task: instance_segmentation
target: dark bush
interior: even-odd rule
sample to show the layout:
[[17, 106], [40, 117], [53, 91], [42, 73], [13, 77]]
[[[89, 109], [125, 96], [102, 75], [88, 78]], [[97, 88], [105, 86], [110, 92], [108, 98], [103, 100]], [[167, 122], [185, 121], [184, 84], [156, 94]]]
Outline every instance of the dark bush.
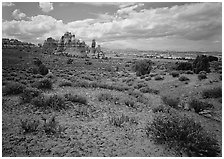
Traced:
[[176, 109], [178, 109], [178, 107], [180, 100], [181, 99], [177, 98], [166, 96], [162, 96], [162, 99], [163, 103], [167, 105]]
[[211, 55], [209, 56], [208, 57], [209, 62], [216, 61], [218, 61], [218, 57], [212, 56]]
[[3, 90], [3, 94], [6, 95], [16, 95], [24, 92], [22, 91], [26, 88], [25, 85], [22, 84], [17, 82], [8, 82]]
[[50, 79], [46, 78], [45, 78], [43, 79], [42, 79], [34, 83], [33, 86], [39, 89], [52, 89], [52, 81]]
[[23, 131], [23, 133], [30, 133], [38, 131], [38, 127], [40, 124], [39, 120], [35, 119], [25, 118], [27, 119], [20, 120], [20, 124]]
[[206, 102], [202, 102], [202, 101], [196, 99], [192, 99], [189, 103], [190, 108], [193, 108], [194, 109], [196, 113], [198, 113], [204, 110], [210, 109], [214, 107], [213, 105]]
[[211, 89], [206, 89], [202, 91], [202, 97], [205, 98], [217, 98], [222, 97], [222, 88], [220, 87], [216, 87]]
[[65, 131], [66, 128], [61, 126], [57, 120], [56, 122], [55, 115], [52, 116], [48, 119], [47, 119], [43, 117], [41, 118], [44, 120], [44, 124], [42, 128], [44, 132], [48, 135], [53, 135], [60, 134]]
[[159, 94], [159, 90], [154, 89], [149, 87], [150, 86], [148, 86], [140, 88], [140, 91], [143, 93], [150, 93]]
[[194, 74], [194, 72], [190, 70], [185, 71], [186, 74]]
[[150, 60], [139, 60], [141, 61], [136, 61], [134, 65], [133, 64], [133, 69], [136, 73], [137, 76], [146, 75], [144, 74], [149, 74], [152, 69], [152, 61]]
[[145, 77], [145, 81], [147, 81], [151, 80], [151, 77]]
[[213, 136], [203, 129], [203, 127], [199, 124], [201, 123], [197, 123], [192, 119], [185, 116], [181, 116], [178, 112], [175, 112], [171, 113], [156, 113], [155, 117], [152, 123], [147, 125], [146, 128], [146, 134], [151, 136], [152, 134], [152, 138], [158, 143], [165, 143], [169, 145], [169, 146], [178, 150], [178, 151], [182, 150], [188, 153], [189, 156], [206, 157], [213, 157], [218, 156], [218, 155], [221, 151], [217, 141], [214, 136]]
[[124, 115], [123, 112], [121, 116], [115, 116], [117, 117], [114, 116], [109, 118], [109, 123], [114, 126], [119, 127], [123, 127], [125, 123], [129, 123], [128, 122], [132, 124], [137, 124], [137, 122], [135, 118], [133, 117], [131, 117]]
[[73, 63], [73, 59], [68, 59], [67, 62], [67, 64], [72, 64]]
[[72, 86], [72, 82], [68, 80], [64, 80], [59, 83], [59, 87], [70, 86]]
[[39, 67], [42, 63], [42, 61], [40, 59], [36, 58], [35, 57], [33, 62], [34, 64], [35, 65]]
[[153, 108], [152, 111], [154, 113], [163, 112], [164, 113], [168, 113], [171, 108], [171, 107], [163, 105], [159, 105], [159, 106]]
[[52, 109], [58, 111], [59, 111], [66, 108], [65, 102], [65, 98], [61, 96], [55, 94], [55, 95], [48, 96], [40, 95], [37, 97], [32, 99], [31, 103], [35, 106], [39, 108], [46, 109]]
[[179, 72], [177, 71], [173, 71], [169, 74], [172, 75], [174, 77], [179, 77]]
[[164, 80], [164, 77], [159, 75], [158, 75], [154, 77], [154, 80]]
[[188, 62], [179, 62], [181, 63], [177, 63], [176, 71], [177, 70], [192, 70], [192, 63]]
[[189, 78], [185, 76], [181, 76], [180, 78], [179, 76], [179, 81], [186, 81], [191, 80]]
[[197, 57], [193, 62], [193, 69], [194, 73], [198, 74], [201, 70], [202, 71], [210, 72], [209, 67], [210, 67], [209, 62], [209, 60], [207, 56], [205, 55], [200, 55], [202, 56], [197, 56]]
[[38, 70], [39, 74], [44, 75], [48, 74], [49, 72], [48, 68], [43, 64], [41, 64], [40, 66], [39, 64]]
[[86, 65], [92, 65], [92, 62], [90, 61], [85, 62]]
[[65, 97], [66, 99], [72, 102], [76, 103], [85, 104], [85, 106], [88, 102], [87, 103], [87, 98], [83, 96], [75, 94], [69, 94], [71, 93], [65, 95]]
[[198, 78], [199, 80], [206, 79], [207, 78], [206, 74], [198, 74]]
[[133, 99], [125, 98], [124, 100], [124, 104], [129, 107], [133, 108], [137, 108], [135, 106], [135, 101]]
[[41, 93], [41, 91], [39, 89], [35, 88], [28, 88], [30, 87], [24, 89], [22, 95], [21, 93], [21, 98], [24, 103], [28, 103], [34, 98], [40, 95]]

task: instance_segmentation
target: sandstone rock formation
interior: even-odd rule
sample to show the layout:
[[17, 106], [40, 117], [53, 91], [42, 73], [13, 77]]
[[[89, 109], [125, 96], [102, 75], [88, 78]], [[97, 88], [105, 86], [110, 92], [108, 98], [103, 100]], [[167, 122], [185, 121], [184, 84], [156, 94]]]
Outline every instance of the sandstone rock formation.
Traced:
[[76, 39], [75, 35], [72, 35], [71, 32], [66, 32], [61, 38], [58, 43], [58, 45], [56, 53], [62, 53], [72, 55], [72, 56], [85, 57], [87, 56], [88, 50], [89, 47], [84, 43], [86, 42], [79, 40], [81, 39]]

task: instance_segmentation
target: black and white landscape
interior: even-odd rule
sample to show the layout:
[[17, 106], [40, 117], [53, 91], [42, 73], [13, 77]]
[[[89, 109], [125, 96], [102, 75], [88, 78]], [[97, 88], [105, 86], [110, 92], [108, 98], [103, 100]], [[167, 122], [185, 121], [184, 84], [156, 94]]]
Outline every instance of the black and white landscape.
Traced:
[[217, 2], [213, 3], [202, 2], [198, 3], [182, 2], [112, 2], [2, 2], [2, 157], [9, 157], [168, 157], [222, 157], [222, 141], [222, 3]]

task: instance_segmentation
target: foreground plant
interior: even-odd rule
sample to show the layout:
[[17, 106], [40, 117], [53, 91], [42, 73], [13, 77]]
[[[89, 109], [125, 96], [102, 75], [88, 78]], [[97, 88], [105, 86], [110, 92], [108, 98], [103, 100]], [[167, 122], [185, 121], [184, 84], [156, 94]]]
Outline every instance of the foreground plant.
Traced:
[[179, 114], [175, 111], [167, 113], [161, 113], [163, 112], [156, 113], [154, 120], [146, 126], [146, 133], [148, 136], [152, 135], [152, 138], [158, 143], [164, 143], [173, 148], [174, 148], [179, 151], [181, 150], [186, 152], [189, 156], [214, 157], [219, 155], [220, 151], [221, 151], [217, 141], [211, 134], [204, 130], [200, 123], [196, 123], [193, 119], [189, 118], [186, 117]]

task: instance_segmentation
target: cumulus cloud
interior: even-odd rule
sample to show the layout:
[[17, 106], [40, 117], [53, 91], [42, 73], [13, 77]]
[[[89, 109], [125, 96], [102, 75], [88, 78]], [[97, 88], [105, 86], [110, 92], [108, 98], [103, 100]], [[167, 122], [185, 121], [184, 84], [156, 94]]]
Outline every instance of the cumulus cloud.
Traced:
[[4, 7], [8, 6], [8, 7], [16, 5], [11, 2], [2, 2], [2, 6]]
[[127, 5], [127, 3], [124, 7], [124, 5], [120, 5], [123, 6], [116, 12], [120, 15], [125, 14], [128, 14], [134, 11], [134, 9], [138, 8], [139, 7], [144, 6], [144, 4], [140, 3], [139, 4], [133, 5]]
[[44, 12], [49, 12], [53, 10], [54, 8], [53, 7], [53, 3], [49, 2], [39, 2], [39, 6], [42, 10]]
[[222, 7], [221, 3], [193, 3], [179, 6], [149, 9], [141, 9], [142, 4], [132, 4], [123, 6], [113, 15], [105, 14], [107, 15], [100, 15], [95, 19], [87, 19], [65, 23], [61, 20], [58, 20], [50, 16], [44, 15], [40, 15], [32, 17], [28, 20], [15, 21], [3, 21], [3, 35], [16, 36], [20, 38], [29, 39], [34, 42], [38, 36], [38, 42], [43, 42], [48, 37], [52, 37], [57, 39], [65, 33], [63, 32], [69, 31], [86, 41], [91, 41], [91, 39], [95, 38], [100, 42], [105, 42], [105, 44], [110, 44], [109, 42], [122, 42], [127, 45], [127, 41], [131, 42], [136, 41], [149, 45], [153, 42], [154, 46], [156, 41], [160, 43], [162, 40], [173, 42], [177, 39], [183, 43], [183, 44], [192, 42], [192, 44], [207, 44], [211, 41], [221, 41], [222, 39], [221, 35], [222, 31]]
[[27, 16], [26, 15], [26, 14], [21, 12], [19, 9], [17, 9], [12, 12], [12, 16], [17, 20], [19, 20]]

